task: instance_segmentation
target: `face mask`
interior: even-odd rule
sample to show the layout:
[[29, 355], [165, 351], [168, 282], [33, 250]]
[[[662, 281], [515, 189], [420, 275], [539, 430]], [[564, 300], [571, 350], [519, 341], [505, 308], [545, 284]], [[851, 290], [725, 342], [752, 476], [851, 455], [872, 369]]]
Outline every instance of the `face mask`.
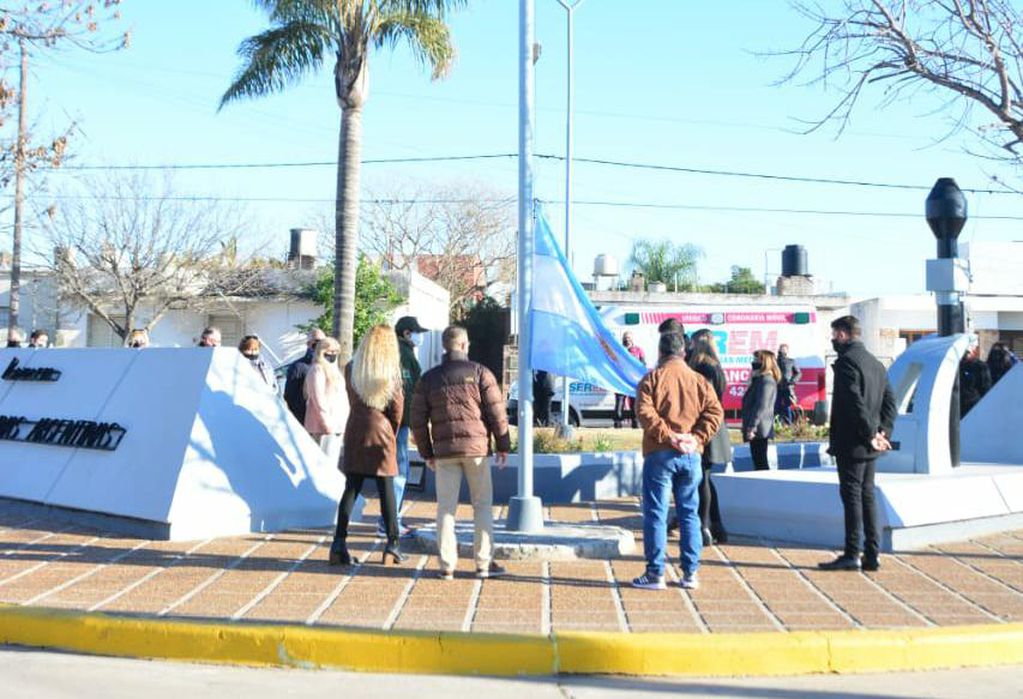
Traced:
[[753, 370], [758, 371], [762, 369], [763, 367], [763, 363], [758, 361], [754, 361], [753, 363], [752, 361], [752, 366]]
[[253, 354], [249, 354], [245, 355], [248, 360], [252, 362], [255, 362], [259, 360], [259, 355], [260, 354], [257, 353]]
[[779, 358], [783, 358], [787, 357], [787, 352], [783, 351], [781, 351], [777, 354]]
[[335, 363], [337, 360], [337, 355], [333, 354], [324, 354], [323, 356], [325, 361], [329, 363]]
[[849, 345], [838, 340], [833, 339], [831, 344], [836, 353], [843, 354], [847, 349]]
[[140, 348], [142, 347], [141, 343], [137, 342], [133, 342], [130, 346], [132, 348]]
[[421, 346], [422, 342], [422, 338], [421, 334], [415, 333], [410, 335], [409, 339], [412, 346], [417, 348]]

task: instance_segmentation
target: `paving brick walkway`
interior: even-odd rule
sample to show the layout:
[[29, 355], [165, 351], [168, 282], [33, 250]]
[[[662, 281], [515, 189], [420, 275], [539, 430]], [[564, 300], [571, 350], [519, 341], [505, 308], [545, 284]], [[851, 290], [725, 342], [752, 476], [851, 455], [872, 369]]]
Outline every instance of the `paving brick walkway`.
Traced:
[[[132, 539], [29, 517], [21, 507], [0, 504], [0, 603], [176, 618], [206, 618], [348, 626], [381, 629], [433, 629], [490, 632], [548, 633], [559, 630], [721, 632], [942, 626], [1023, 621], [1023, 530], [882, 558], [882, 569], [875, 573], [823, 573], [815, 566], [834, 552], [765, 542], [740, 541], [704, 549], [700, 589], [691, 593], [674, 586], [655, 592], [632, 589], [628, 583], [644, 569], [641, 553], [623, 559], [564, 562], [511, 562], [508, 577], [483, 581], [474, 578], [472, 561], [462, 559], [454, 582], [436, 578], [437, 558], [413, 552], [405, 566], [380, 566], [381, 542], [370, 525], [355, 525], [349, 546], [358, 562], [347, 571], [325, 565], [331, 532], [312, 530], [177, 543]], [[631, 528], [641, 551], [641, 519], [635, 499], [550, 507], [548, 519], [570, 522], [596, 521]], [[433, 502], [411, 502], [405, 514], [408, 523], [427, 522], [434, 514]], [[668, 581], [678, 581], [679, 571], [673, 566]], [[469, 508], [461, 507], [459, 517], [469, 518]]]

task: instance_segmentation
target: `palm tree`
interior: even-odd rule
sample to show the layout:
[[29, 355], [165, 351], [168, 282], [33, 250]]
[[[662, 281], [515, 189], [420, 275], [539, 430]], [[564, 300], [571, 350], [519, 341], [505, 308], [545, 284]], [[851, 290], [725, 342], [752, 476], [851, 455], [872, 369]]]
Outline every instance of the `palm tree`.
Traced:
[[352, 356], [355, 289], [358, 237], [362, 111], [368, 92], [368, 57], [370, 48], [393, 47], [403, 40], [422, 64], [430, 66], [434, 80], [445, 76], [456, 54], [444, 18], [449, 10], [464, 5], [467, 0], [254, 0], [255, 4], [268, 13], [271, 26], [268, 30], [244, 40], [237, 51], [244, 64], [221, 99], [220, 108], [237, 99], [263, 96], [282, 91], [316, 69], [333, 55], [336, 96], [342, 113], [339, 137], [335, 218], [336, 249], [333, 330], [346, 356]]

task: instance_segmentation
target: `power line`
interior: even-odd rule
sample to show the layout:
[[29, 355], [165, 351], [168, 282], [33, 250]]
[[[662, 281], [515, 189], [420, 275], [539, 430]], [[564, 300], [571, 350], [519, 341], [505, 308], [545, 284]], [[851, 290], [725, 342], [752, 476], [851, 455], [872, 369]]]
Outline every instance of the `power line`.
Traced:
[[[600, 200], [573, 200], [573, 204], [583, 206], [670, 210], [686, 210], [801, 215], [896, 218], [919, 218], [921, 214], [889, 211], [861, 211], [728, 206], [671, 203]], [[244, 197], [192, 196], [188, 195], [125, 197], [73, 195], [56, 195], [51, 197], [38, 195], [27, 195], [27, 199], [117, 201], [171, 201], [205, 203], [223, 202], [242, 203], [335, 203], [335, 198]], [[375, 198], [359, 200], [361, 205], [427, 205], [488, 203], [493, 204], [510, 204], [515, 200], [511, 198], [444, 198], [410, 199]], [[1023, 216], [973, 215], [970, 220], [1007, 221], [1023, 221]], [[560, 200], [538, 200], [542, 205], [561, 206], [565, 201]], [[12, 199], [13, 195], [0, 195], [0, 198]]]
[[[932, 186], [900, 183], [816, 177], [669, 165], [592, 158], [576, 157], [573, 161], [582, 164], [665, 172], [812, 184], [848, 186], [921, 191], [929, 191]], [[180, 170], [255, 169], [294, 168], [336, 166], [337, 161], [296, 161], [291, 162], [239, 163], [202, 163], [131, 165], [68, 165], [54, 171]], [[362, 160], [362, 165], [399, 164], [418, 164], [448, 162], [505, 159], [517, 158], [516, 153], [494, 153], [488, 154], [383, 158]], [[1005, 188], [1001, 189], [963, 188], [964, 192], [978, 194], [998, 194], [1019, 195], [1017, 191]], [[553, 154], [535, 154], [536, 159], [564, 162], [566, 156]]]

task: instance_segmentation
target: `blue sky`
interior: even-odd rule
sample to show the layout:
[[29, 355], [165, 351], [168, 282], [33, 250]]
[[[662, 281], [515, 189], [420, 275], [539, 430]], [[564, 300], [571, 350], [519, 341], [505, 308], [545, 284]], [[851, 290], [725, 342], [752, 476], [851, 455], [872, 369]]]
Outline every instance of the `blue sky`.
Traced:
[[[880, 109], [881, 92], [866, 93], [848, 130], [838, 138], [833, 127], [808, 135], [799, 134], [800, 122], [826, 113], [836, 96], [815, 86], [776, 85], [793, 63], [757, 53], [795, 47], [811, 27], [784, 3], [743, 0], [727, 2], [587, 0], [576, 13], [576, 156], [714, 170], [930, 186], [938, 176], [955, 176], [962, 187], [990, 188], [989, 173], [1011, 178], [1009, 167], [964, 154], [968, 136], [945, 139], [949, 126], [937, 97]], [[124, 1], [122, 24], [133, 32], [132, 48], [115, 54], [91, 55], [72, 50], [35, 58], [29, 105], [41, 133], [75, 118], [81, 128], [72, 145], [76, 165], [330, 161], [336, 157], [339, 118], [329, 68], [279, 96], [233, 104], [218, 113], [216, 104], [239, 64], [234, 52], [242, 39], [266, 27], [265, 18], [244, 0]], [[767, 257], [772, 278], [780, 268], [780, 247], [795, 242], [808, 247], [811, 272], [858, 296], [922, 291], [924, 259], [934, 255], [934, 243], [922, 215], [926, 191], [830, 185], [625, 169], [579, 164], [575, 170], [575, 199], [708, 208], [646, 208], [576, 205], [574, 231], [576, 273], [588, 279], [595, 254], [610, 253], [625, 261], [634, 239], [668, 239], [702, 246], [701, 281], [725, 280], [732, 264], [747, 266], [762, 278]], [[434, 83], [404, 49], [372, 56], [370, 97], [364, 116], [364, 158], [512, 153], [517, 149], [517, 0], [480, 0], [451, 20], [459, 57], [448, 80]], [[327, 168], [181, 171], [174, 178], [180, 193], [235, 198], [319, 200], [245, 203], [255, 225], [254, 239], [284, 253], [288, 228], [313, 224], [334, 199], [335, 169]], [[565, 13], [555, 0], [535, 0], [542, 56], [537, 66], [537, 153], [564, 154]], [[394, 195], [396, 186], [483, 184], [500, 194], [516, 193], [516, 162], [509, 160], [407, 165], [366, 165], [362, 174], [366, 194]], [[986, 216], [1023, 217], [1018, 196], [972, 194], [964, 240], [1020, 240], [1019, 220], [993, 221]], [[547, 201], [553, 229], [562, 230], [563, 164], [545, 160], [537, 163], [536, 196]], [[902, 216], [819, 215], [749, 211], [760, 208], [894, 213]], [[66, 186], [71, 172], [50, 176], [48, 186], [55, 192]]]

